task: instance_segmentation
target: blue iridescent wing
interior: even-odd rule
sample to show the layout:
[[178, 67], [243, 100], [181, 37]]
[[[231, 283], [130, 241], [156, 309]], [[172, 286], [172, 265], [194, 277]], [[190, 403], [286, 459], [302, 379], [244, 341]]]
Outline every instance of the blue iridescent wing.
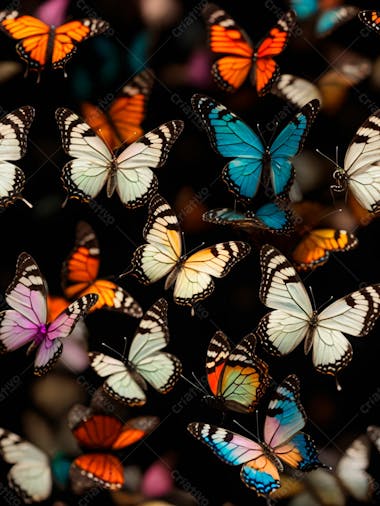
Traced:
[[296, 12], [297, 16], [301, 21], [306, 19], [317, 13], [318, 9], [318, 0], [291, 0], [290, 3], [291, 8]]
[[278, 196], [287, 193], [290, 188], [294, 175], [291, 159], [301, 151], [306, 137], [311, 126], [320, 108], [319, 100], [315, 99], [304, 105], [300, 111], [281, 131], [272, 144], [270, 149], [271, 161], [271, 174], [274, 193]]
[[286, 444], [276, 448], [275, 453], [280, 459], [290, 466], [301, 471], [307, 472], [322, 466], [324, 465], [319, 461], [317, 449], [311, 437], [305, 433], [299, 432]]
[[226, 158], [234, 158], [223, 169], [222, 177], [231, 191], [240, 199], [251, 199], [257, 192], [261, 178], [265, 148], [257, 135], [236, 115], [230, 111], [223, 105], [206, 96], [197, 94], [192, 97], [192, 105], [194, 110], [198, 114], [207, 133], [212, 146], [217, 153]]
[[351, 6], [342, 6], [336, 8], [321, 12], [316, 23], [315, 30], [317, 37], [325, 37], [340, 26], [345, 23], [357, 16], [359, 9], [355, 7]]
[[255, 212], [256, 218], [260, 220], [264, 224], [266, 229], [270, 230], [271, 232], [284, 233], [290, 232], [293, 228], [293, 219], [294, 217], [289, 207], [279, 206], [276, 202], [271, 202], [264, 205]]

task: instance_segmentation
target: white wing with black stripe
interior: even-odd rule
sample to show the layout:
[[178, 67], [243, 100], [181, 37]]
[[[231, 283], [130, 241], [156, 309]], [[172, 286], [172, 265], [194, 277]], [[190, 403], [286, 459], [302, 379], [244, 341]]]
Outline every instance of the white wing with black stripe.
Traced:
[[260, 288], [260, 297], [263, 303], [274, 310], [263, 317], [259, 323], [257, 333], [266, 349], [274, 355], [285, 355], [291, 352], [304, 340], [304, 349], [306, 354], [312, 349], [313, 366], [321, 373], [335, 375], [350, 362], [352, 355], [352, 348], [350, 343], [344, 335], [359, 336], [367, 335], [373, 327], [380, 313], [380, 285], [371, 285], [350, 294], [334, 302], [318, 314], [312, 307], [309, 297], [301, 280], [293, 267], [281, 253], [272, 246], [264, 245], [261, 251], [261, 258], [262, 280]]
[[311, 82], [302, 78], [289, 74], [282, 74], [271, 90], [272, 93], [289, 102], [300, 109], [311, 100], [318, 99], [321, 105], [323, 104], [322, 96], [317, 86]]
[[116, 190], [123, 204], [131, 208], [144, 205], [157, 190], [158, 184], [157, 179], [152, 170], [162, 166], [167, 159], [169, 151], [182, 131], [183, 127], [183, 121], [171, 121], [160, 126], [145, 135], [124, 149], [118, 154], [113, 153], [99, 136], [91, 129], [89, 125], [73, 112], [65, 108], [59, 108], [56, 112], [56, 120], [61, 133], [63, 150], [75, 159], [64, 165], [62, 173], [62, 181], [69, 198], [75, 198], [85, 201], [89, 201], [98, 195], [106, 184], [107, 196], [111, 197]]
[[51, 494], [53, 482], [50, 464], [47, 455], [31, 443], [24, 440], [19, 436], [0, 427], [0, 454], [3, 459], [12, 466], [7, 475], [9, 486], [15, 490], [27, 504], [46, 500]]
[[32, 208], [32, 205], [22, 197], [22, 193], [25, 183], [25, 176], [23, 171], [11, 162], [21, 159], [25, 155], [27, 147], [27, 139], [29, 130], [34, 118], [35, 112], [34, 108], [29, 106], [23, 106], [4, 116], [0, 121], [0, 207], [5, 207], [11, 204], [18, 199], [24, 201], [25, 204]]

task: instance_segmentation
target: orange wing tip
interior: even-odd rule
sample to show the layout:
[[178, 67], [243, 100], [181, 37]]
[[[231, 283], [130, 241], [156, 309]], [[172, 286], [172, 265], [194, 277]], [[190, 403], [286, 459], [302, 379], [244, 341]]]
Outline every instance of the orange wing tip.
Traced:
[[[123, 467], [119, 459], [109, 454], [86, 454], [76, 458], [72, 464], [72, 467], [84, 477], [92, 481], [102, 488], [109, 490], [119, 490], [124, 484], [124, 474]], [[103, 465], [98, 471], [93, 463], [92, 463], [97, 456], [104, 460], [107, 456], [108, 466], [112, 468], [108, 470], [108, 476], [106, 477], [101, 475], [107, 471]]]

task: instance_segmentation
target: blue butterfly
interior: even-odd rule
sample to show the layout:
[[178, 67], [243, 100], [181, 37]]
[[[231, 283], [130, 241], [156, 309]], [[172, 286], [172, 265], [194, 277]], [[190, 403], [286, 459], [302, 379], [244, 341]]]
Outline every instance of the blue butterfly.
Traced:
[[264, 441], [257, 442], [223, 428], [199, 422], [192, 422], [186, 427], [190, 433], [205, 444], [224, 462], [231, 465], [241, 465], [240, 477], [246, 486], [255, 490], [259, 495], [268, 496], [281, 486], [279, 473], [284, 470], [284, 464], [300, 471], [310, 471], [316, 468], [325, 466], [318, 459], [317, 451], [313, 441], [307, 434], [300, 432], [306, 422], [306, 416], [299, 399], [299, 379], [294, 375], [288, 375], [276, 389], [268, 405], [267, 414], [264, 424]]
[[229, 225], [249, 230], [262, 229], [274, 233], [288, 233], [293, 230], [293, 221], [294, 217], [290, 209], [284, 206], [281, 206], [274, 202], [270, 202], [262, 206], [255, 212], [249, 210], [244, 212], [240, 212], [234, 209], [224, 208], [218, 208], [205, 212], [202, 217], [204, 221], [222, 225]]
[[320, 9], [320, 1], [316, 0], [291, 0], [290, 4], [292, 8], [296, 13], [298, 17], [301, 21], [306, 20], [315, 15], [317, 16], [315, 26], [315, 35], [320, 38], [325, 37], [340, 26], [355, 17], [359, 11], [358, 7], [350, 6], [340, 6], [324, 10]]
[[[301, 151], [307, 133], [319, 110], [320, 105], [317, 99], [308, 102], [281, 131], [270, 146], [265, 146], [253, 130], [236, 115], [230, 111], [223, 105], [206, 96], [197, 94], [192, 97], [192, 106], [200, 118], [208, 134], [211, 143], [215, 151], [225, 158], [234, 158], [223, 168], [222, 177], [229, 189], [240, 199], [244, 201], [250, 201], [258, 191], [260, 184], [263, 184], [266, 193], [272, 193], [279, 198], [287, 195], [294, 177], [294, 171], [290, 160]], [[268, 186], [271, 179], [272, 189]]]

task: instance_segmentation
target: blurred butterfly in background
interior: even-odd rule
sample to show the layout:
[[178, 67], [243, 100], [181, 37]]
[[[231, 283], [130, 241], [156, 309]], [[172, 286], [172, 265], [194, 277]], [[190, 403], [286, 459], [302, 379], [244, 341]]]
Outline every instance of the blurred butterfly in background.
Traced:
[[99, 376], [107, 378], [103, 384], [103, 390], [115, 399], [130, 406], [143, 406], [147, 400], [144, 392], [147, 388], [147, 382], [160, 393], [166, 394], [175, 386], [182, 372], [182, 365], [179, 359], [171, 354], [161, 351], [169, 343], [169, 333], [167, 321], [167, 303], [165, 299], [159, 299], [144, 315], [136, 331], [129, 349], [128, 356], [121, 355], [121, 360], [109, 356], [99, 352], [89, 352], [90, 364]]
[[102, 414], [93, 414], [71, 427], [74, 435], [79, 445], [85, 448], [86, 453], [79, 456], [73, 461], [70, 471], [72, 482], [77, 481], [78, 474], [83, 476], [95, 486], [110, 490], [120, 489], [124, 483], [124, 470], [122, 462], [113, 452], [123, 449], [141, 440], [153, 431], [159, 424], [159, 419], [154, 416], [142, 416], [131, 419], [124, 423], [114, 416]]
[[8, 472], [7, 477], [9, 486], [22, 498], [23, 502], [27, 504], [44, 501], [50, 497], [53, 486], [53, 478], [49, 458], [44, 452], [31, 443], [23, 439], [18, 435], [0, 427], [0, 454], [4, 461], [13, 466]]
[[195, 303], [211, 295], [214, 290], [214, 284], [213, 277], [220, 278], [226, 276], [234, 265], [245, 257], [250, 251], [250, 244], [239, 241], [230, 241], [213, 245], [200, 250], [190, 255], [184, 254], [182, 250], [182, 238], [180, 226], [177, 217], [169, 205], [158, 193], [152, 199], [149, 205], [148, 219], [143, 231], [143, 236], [147, 243], [138, 247], [133, 254], [131, 262], [132, 268], [121, 276], [131, 274], [137, 277], [139, 281], [147, 285], [155, 282], [166, 276], [165, 290], [174, 285], [173, 299], [175, 303], [193, 307]]
[[308, 132], [319, 110], [319, 100], [313, 100], [304, 106], [280, 132], [270, 146], [265, 146], [260, 138], [246, 123], [220, 103], [207, 96], [196, 94], [191, 99], [193, 108], [200, 118], [207, 133], [213, 149], [222, 156], [228, 158], [234, 158], [223, 168], [222, 177], [229, 189], [239, 199], [249, 202], [257, 193], [261, 184], [266, 192], [271, 191], [276, 196], [286, 196], [293, 181], [294, 175], [291, 159], [301, 151]]
[[350, 294], [332, 303], [319, 313], [313, 308], [308, 294], [297, 272], [285, 256], [272, 246], [264, 245], [260, 253], [260, 262], [262, 274], [260, 289], [260, 298], [263, 304], [274, 310], [265, 315], [260, 321], [256, 332], [266, 350], [273, 355], [278, 356], [286, 355], [291, 352], [303, 341], [305, 354], [313, 350], [312, 356], [314, 367], [318, 372], [335, 376], [342, 369], [348, 365], [352, 358], [352, 346], [343, 333], [358, 337], [367, 335], [372, 329], [380, 313], [380, 284], [371, 285]]
[[202, 219], [207, 222], [222, 225], [227, 225], [253, 232], [258, 230], [262, 230], [280, 234], [288, 234], [293, 228], [293, 215], [289, 207], [282, 205], [282, 203], [271, 202], [265, 204], [255, 211], [248, 210], [239, 212], [235, 209], [225, 208], [220, 208], [209, 210], [203, 214]]
[[21, 159], [26, 154], [27, 146], [27, 137], [36, 112], [32, 106], [23, 106], [2, 117], [0, 121], [0, 208], [4, 208], [18, 200], [22, 200], [28, 207], [33, 207], [22, 195], [25, 183], [25, 174], [19, 167], [9, 162]]
[[314, 30], [317, 38], [322, 38], [328, 36], [335, 30], [345, 23], [356, 17], [359, 11], [358, 7], [350, 6], [344, 6], [336, 5], [340, 2], [327, 2], [324, 0], [290, 0], [290, 7], [296, 12], [298, 20], [303, 21], [315, 16], [315, 23]]
[[62, 284], [65, 295], [69, 300], [91, 293], [95, 293], [99, 296], [96, 304], [91, 308], [91, 312], [98, 309], [110, 309], [125, 313], [132, 317], [139, 318], [142, 316], [143, 312], [140, 306], [134, 298], [121, 287], [116, 284], [112, 281], [105, 279], [99, 279], [98, 275], [100, 263], [100, 251], [97, 238], [92, 228], [87, 223], [80, 221], [77, 226], [76, 231], [76, 239], [74, 248], [63, 265], [62, 272]]
[[269, 403], [264, 424], [264, 441], [257, 442], [242, 436], [227, 429], [199, 422], [190, 423], [187, 428], [191, 434], [205, 444], [224, 462], [231, 465], [241, 465], [240, 477], [246, 486], [256, 491], [258, 495], [269, 497], [274, 490], [278, 489], [281, 485], [279, 472], [283, 472], [284, 464], [300, 471], [310, 471], [323, 465], [319, 460], [313, 440], [306, 434], [301, 432], [306, 422], [306, 415], [299, 399], [299, 379], [294, 375], [288, 375], [276, 389]]
[[18, 11], [3, 11], [0, 15], [0, 19], [4, 18], [0, 24], [0, 29], [12, 38], [19, 41], [16, 45], [16, 50], [22, 60], [27, 63], [27, 70], [37, 71], [39, 81], [40, 73], [47, 68], [58, 69], [65, 69], [66, 64], [77, 50], [77, 44], [91, 37], [102, 34], [110, 28], [109, 24], [101, 19], [87, 18], [79, 20], [71, 21], [57, 27], [48, 25], [37, 18], [25, 15], [20, 17]]
[[84, 102], [81, 107], [83, 118], [88, 124], [103, 140], [112, 151], [124, 143], [130, 144], [143, 135], [141, 124], [145, 117], [148, 98], [150, 94], [154, 79], [153, 74], [151, 70], [144, 70], [132, 78], [121, 90], [107, 107], [99, 107], [88, 102]]
[[112, 152], [100, 137], [78, 116], [67, 108], [59, 108], [56, 112], [56, 119], [61, 133], [63, 150], [74, 159], [65, 165], [62, 172], [63, 185], [68, 194], [63, 207], [69, 198], [74, 198], [87, 202], [97, 196], [106, 184], [107, 190], [107, 197], [111, 197], [116, 190], [123, 204], [130, 209], [144, 205], [157, 190], [159, 182], [151, 169], [161, 167], [166, 161], [170, 150], [183, 129], [183, 121], [177, 120], [168, 122], [149, 132], [116, 154]]
[[89, 294], [76, 300], [50, 323], [47, 317], [47, 301], [48, 291], [46, 282], [33, 258], [26, 253], [21, 253], [18, 257], [15, 276], [5, 293], [5, 300], [12, 309], [0, 312], [0, 353], [6, 353], [17, 349], [29, 343], [28, 353], [36, 349], [36, 355], [34, 363], [34, 374], [42, 375], [47, 373], [58, 359], [62, 352], [63, 344], [62, 340], [70, 335], [80, 318], [85, 317], [90, 308], [96, 303], [98, 298], [97, 294]]
[[222, 331], [217, 331], [212, 338], [208, 346], [206, 362], [206, 371], [208, 383], [213, 397], [208, 396], [204, 397], [223, 410], [227, 409], [243, 413], [253, 412], [265, 392], [271, 381], [268, 370], [268, 365], [255, 354], [256, 340], [254, 334], [248, 334], [232, 349], [226, 336]]
[[262, 41], [255, 48], [252, 44], [247, 35], [223, 9], [209, 2], [202, 12], [204, 18], [208, 26], [209, 36], [209, 46], [213, 55], [225, 55], [217, 59], [212, 67], [212, 75], [215, 82], [223, 91], [234, 92], [241, 86], [248, 77], [260, 96], [266, 94], [279, 76], [279, 68], [273, 57], [279, 55], [285, 48], [295, 24], [295, 13], [291, 11], [285, 13]]
[[370, 212], [375, 213], [379, 212], [380, 200], [380, 108], [366, 119], [357, 131], [348, 147], [345, 155], [343, 167], [338, 166], [338, 164], [318, 151], [321, 155], [330, 160], [336, 166], [333, 175], [336, 184], [330, 186], [333, 191], [340, 192], [350, 191], [361, 206]]

